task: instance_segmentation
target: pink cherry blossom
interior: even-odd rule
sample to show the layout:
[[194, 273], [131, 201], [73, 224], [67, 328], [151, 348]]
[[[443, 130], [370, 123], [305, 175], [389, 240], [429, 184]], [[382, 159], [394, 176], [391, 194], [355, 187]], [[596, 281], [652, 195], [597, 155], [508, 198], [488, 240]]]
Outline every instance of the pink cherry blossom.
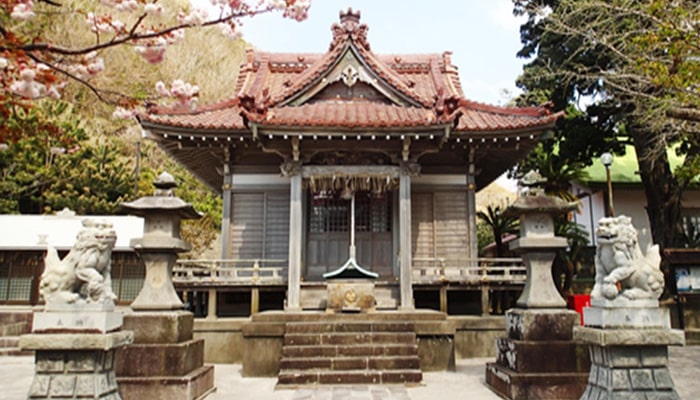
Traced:
[[302, 21], [308, 18], [308, 11], [311, 5], [311, 0], [297, 0], [292, 4], [288, 5], [288, 6], [284, 13], [284, 16], [293, 19], [297, 21]]
[[20, 80], [13, 82], [10, 86], [10, 91], [25, 98], [34, 99], [42, 97], [46, 94], [46, 89], [45, 85], [35, 81], [36, 73], [33, 69], [23, 66], [20, 75]]
[[10, 14], [12, 18], [26, 20], [32, 18], [36, 15], [33, 10], [33, 1], [29, 0], [23, 3], [19, 3], [13, 7], [11, 14]]
[[201, 25], [208, 20], [208, 12], [200, 8], [192, 10], [192, 12], [188, 14], [181, 10], [178, 14], [177, 18], [181, 24], [192, 25]]
[[165, 38], [161, 37], [157, 37], [140, 43], [139, 45], [135, 46], [135, 50], [147, 61], [152, 64], [156, 64], [162, 62], [164, 59], [164, 55], [168, 44]]
[[134, 118], [137, 113], [136, 110], [130, 109], [126, 109], [122, 107], [117, 107], [112, 114], [112, 117], [116, 119], [121, 119], [128, 120]]
[[144, 11], [145, 13], [150, 15], [159, 16], [163, 15], [164, 11], [164, 9], [162, 5], [155, 3], [149, 3], [144, 6]]
[[267, 6], [271, 9], [275, 10], [279, 10], [281, 11], [286, 9], [287, 7], [287, 1], [285, 0], [268, 0], [267, 2]]
[[160, 81], [158, 81], [155, 85], [155, 89], [157, 94], [163, 97], [170, 97], [171, 95], [170, 91], [167, 88], [164, 82]]
[[124, 32], [125, 26], [123, 22], [114, 19], [109, 16], [97, 16], [91, 12], [86, 15], [86, 23], [90, 26], [90, 30], [93, 32], [114, 33], [118, 34]]
[[227, 37], [233, 40], [237, 40], [242, 38], [242, 34], [240, 30], [235, 28], [235, 26], [230, 20], [229, 23], [224, 23], [220, 25], [220, 29], [222, 33], [223, 34]]

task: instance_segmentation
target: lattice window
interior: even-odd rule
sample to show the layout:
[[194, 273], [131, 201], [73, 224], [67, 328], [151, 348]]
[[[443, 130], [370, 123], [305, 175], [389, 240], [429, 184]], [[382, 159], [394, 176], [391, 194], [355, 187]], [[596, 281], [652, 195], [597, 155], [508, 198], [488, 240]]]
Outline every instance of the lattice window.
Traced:
[[120, 303], [129, 303], [134, 300], [139, 293], [143, 285], [145, 277], [145, 268], [139, 257], [132, 253], [112, 253], [112, 270], [111, 272], [113, 292], [117, 295], [117, 301]]
[[[309, 231], [313, 233], [334, 232], [349, 232], [350, 226], [350, 200], [344, 199], [334, 192], [323, 192], [312, 195], [309, 217]], [[369, 192], [357, 192], [355, 196], [355, 216], [356, 232], [391, 232], [391, 203], [388, 194], [375, 195]]]
[[29, 304], [31, 300], [33, 279], [34, 280], [34, 266], [22, 263], [23, 257], [4, 257], [0, 264], [0, 302], [24, 303]]
[[312, 200], [310, 216], [310, 224], [309, 228], [311, 233], [334, 232], [348, 232], [350, 223], [349, 215], [350, 205], [349, 201], [341, 198], [332, 192], [321, 192], [312, 196]]

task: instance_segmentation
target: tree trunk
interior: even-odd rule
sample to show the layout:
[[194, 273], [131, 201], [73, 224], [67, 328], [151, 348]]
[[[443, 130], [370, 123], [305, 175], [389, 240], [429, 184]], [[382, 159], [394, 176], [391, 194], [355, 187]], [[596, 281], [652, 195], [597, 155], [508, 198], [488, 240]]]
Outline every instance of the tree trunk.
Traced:
[[667, 248], [683, 247], [683, 239], [684, 235], [681, 216], [681, 199], [682, 191], [671, 170], [665, 147], [661, 142], [659, 133], [653, 131], [650, 127], [639, 124], [631, 124], [630, 133], [633, 139], [638, 161], [639, 171], [644, 188], [647, 202], [646, 209], [650, 224], [653, 242], [660, 245], [662, 251]]

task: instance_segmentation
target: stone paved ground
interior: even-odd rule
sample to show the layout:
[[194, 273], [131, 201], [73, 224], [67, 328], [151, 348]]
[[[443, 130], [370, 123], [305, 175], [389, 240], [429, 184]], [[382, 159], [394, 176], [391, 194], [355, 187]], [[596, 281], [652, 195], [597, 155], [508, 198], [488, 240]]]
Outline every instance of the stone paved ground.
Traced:
[[[484, 386], [484, 366], [491, 358], [458, 360], [456, 373], [432, 372], [424, 373], [423, 385], [413, 387], [395, 386], [355, 386], [306, 388], [275, 390], [276, 379], [272, 378], [242, 378], [240, 365], [216, 365], [216, 379], [217, 391], [209, 396], [206, 400], [243, 399], [268, 400], [443, 400], [461, 398], [485, 400], [500, 399]], [[686, 400], [700, 399], [700, 346], [690, 346], [683, 348], [671, 348], [670, 369], [680, 397]], [[7, 400], [25, 399], [33, 376], [33, 357], [14, 357], [0, 356], [0, 399]]]

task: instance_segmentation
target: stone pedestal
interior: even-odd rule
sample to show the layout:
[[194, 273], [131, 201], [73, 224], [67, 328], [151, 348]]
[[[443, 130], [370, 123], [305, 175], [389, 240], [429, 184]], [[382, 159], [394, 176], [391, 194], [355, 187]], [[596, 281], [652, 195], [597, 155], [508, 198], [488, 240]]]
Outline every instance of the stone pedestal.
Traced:
[[578, 399], [586, 387], [589, 363], [586, 354], [586, 347], [573, 341], [572, 328], [579, 324], [579, 315], [575, 311], [563, 309], [511, 309], [506, 314], [506, 336], [496, 340], [497, 352], [496, 362], [486, 364], [486, 382], [496, 393], [505, 398], [514, 400], [537, 399]]
[[192, 334], [193, 316], [190, 312], [180, 311], [160, 311], [158, 312], [141, 312], [124, 315], [124, 328], [134, 331], [134, 343], [118, 351], [115, 367], [122, 395], [125, 400], [135, 399], [164, 400], [178, 399], [187, 400], [199, 399], [215, 390], [214, 381], [214, 366], [204, 364], [204, 339], [194, 340]]
[[363, 280], [335, 280], [327, 282], [327, 302], [326, 311], [330, 313], [337, 312], [374, 312], [376, 307], [376, 300], [374, 296], [374, 289], [375, 285], [373, 281]]
[[31, 334], [20, 336], [20, 349], [35, 351], [35, 375], [28, 394], [28, 399], [77, 399], [82, 398], [118, 400], [122, 399], [117, 382], [114, 369], [115, 350], [132, 342], [134, 333], [126, 331], [120, 331], [109, 333], [79, 333]]
[[587, 326], [574, 328], [574, 338], [590, 345], [591, 367], [587, 387], [581, 398], [582, 400], [605, 399], [679, 399], [668, 368], [668, 345], [685, 345], [684, 331], [671, 329], [668, 309], [659, 308], [657, 300], [644, 300], [630, 301], [620, 297], [615, 301], [596, 299], [592, 301], [592, 307], [584, 308], [584, 321]]

